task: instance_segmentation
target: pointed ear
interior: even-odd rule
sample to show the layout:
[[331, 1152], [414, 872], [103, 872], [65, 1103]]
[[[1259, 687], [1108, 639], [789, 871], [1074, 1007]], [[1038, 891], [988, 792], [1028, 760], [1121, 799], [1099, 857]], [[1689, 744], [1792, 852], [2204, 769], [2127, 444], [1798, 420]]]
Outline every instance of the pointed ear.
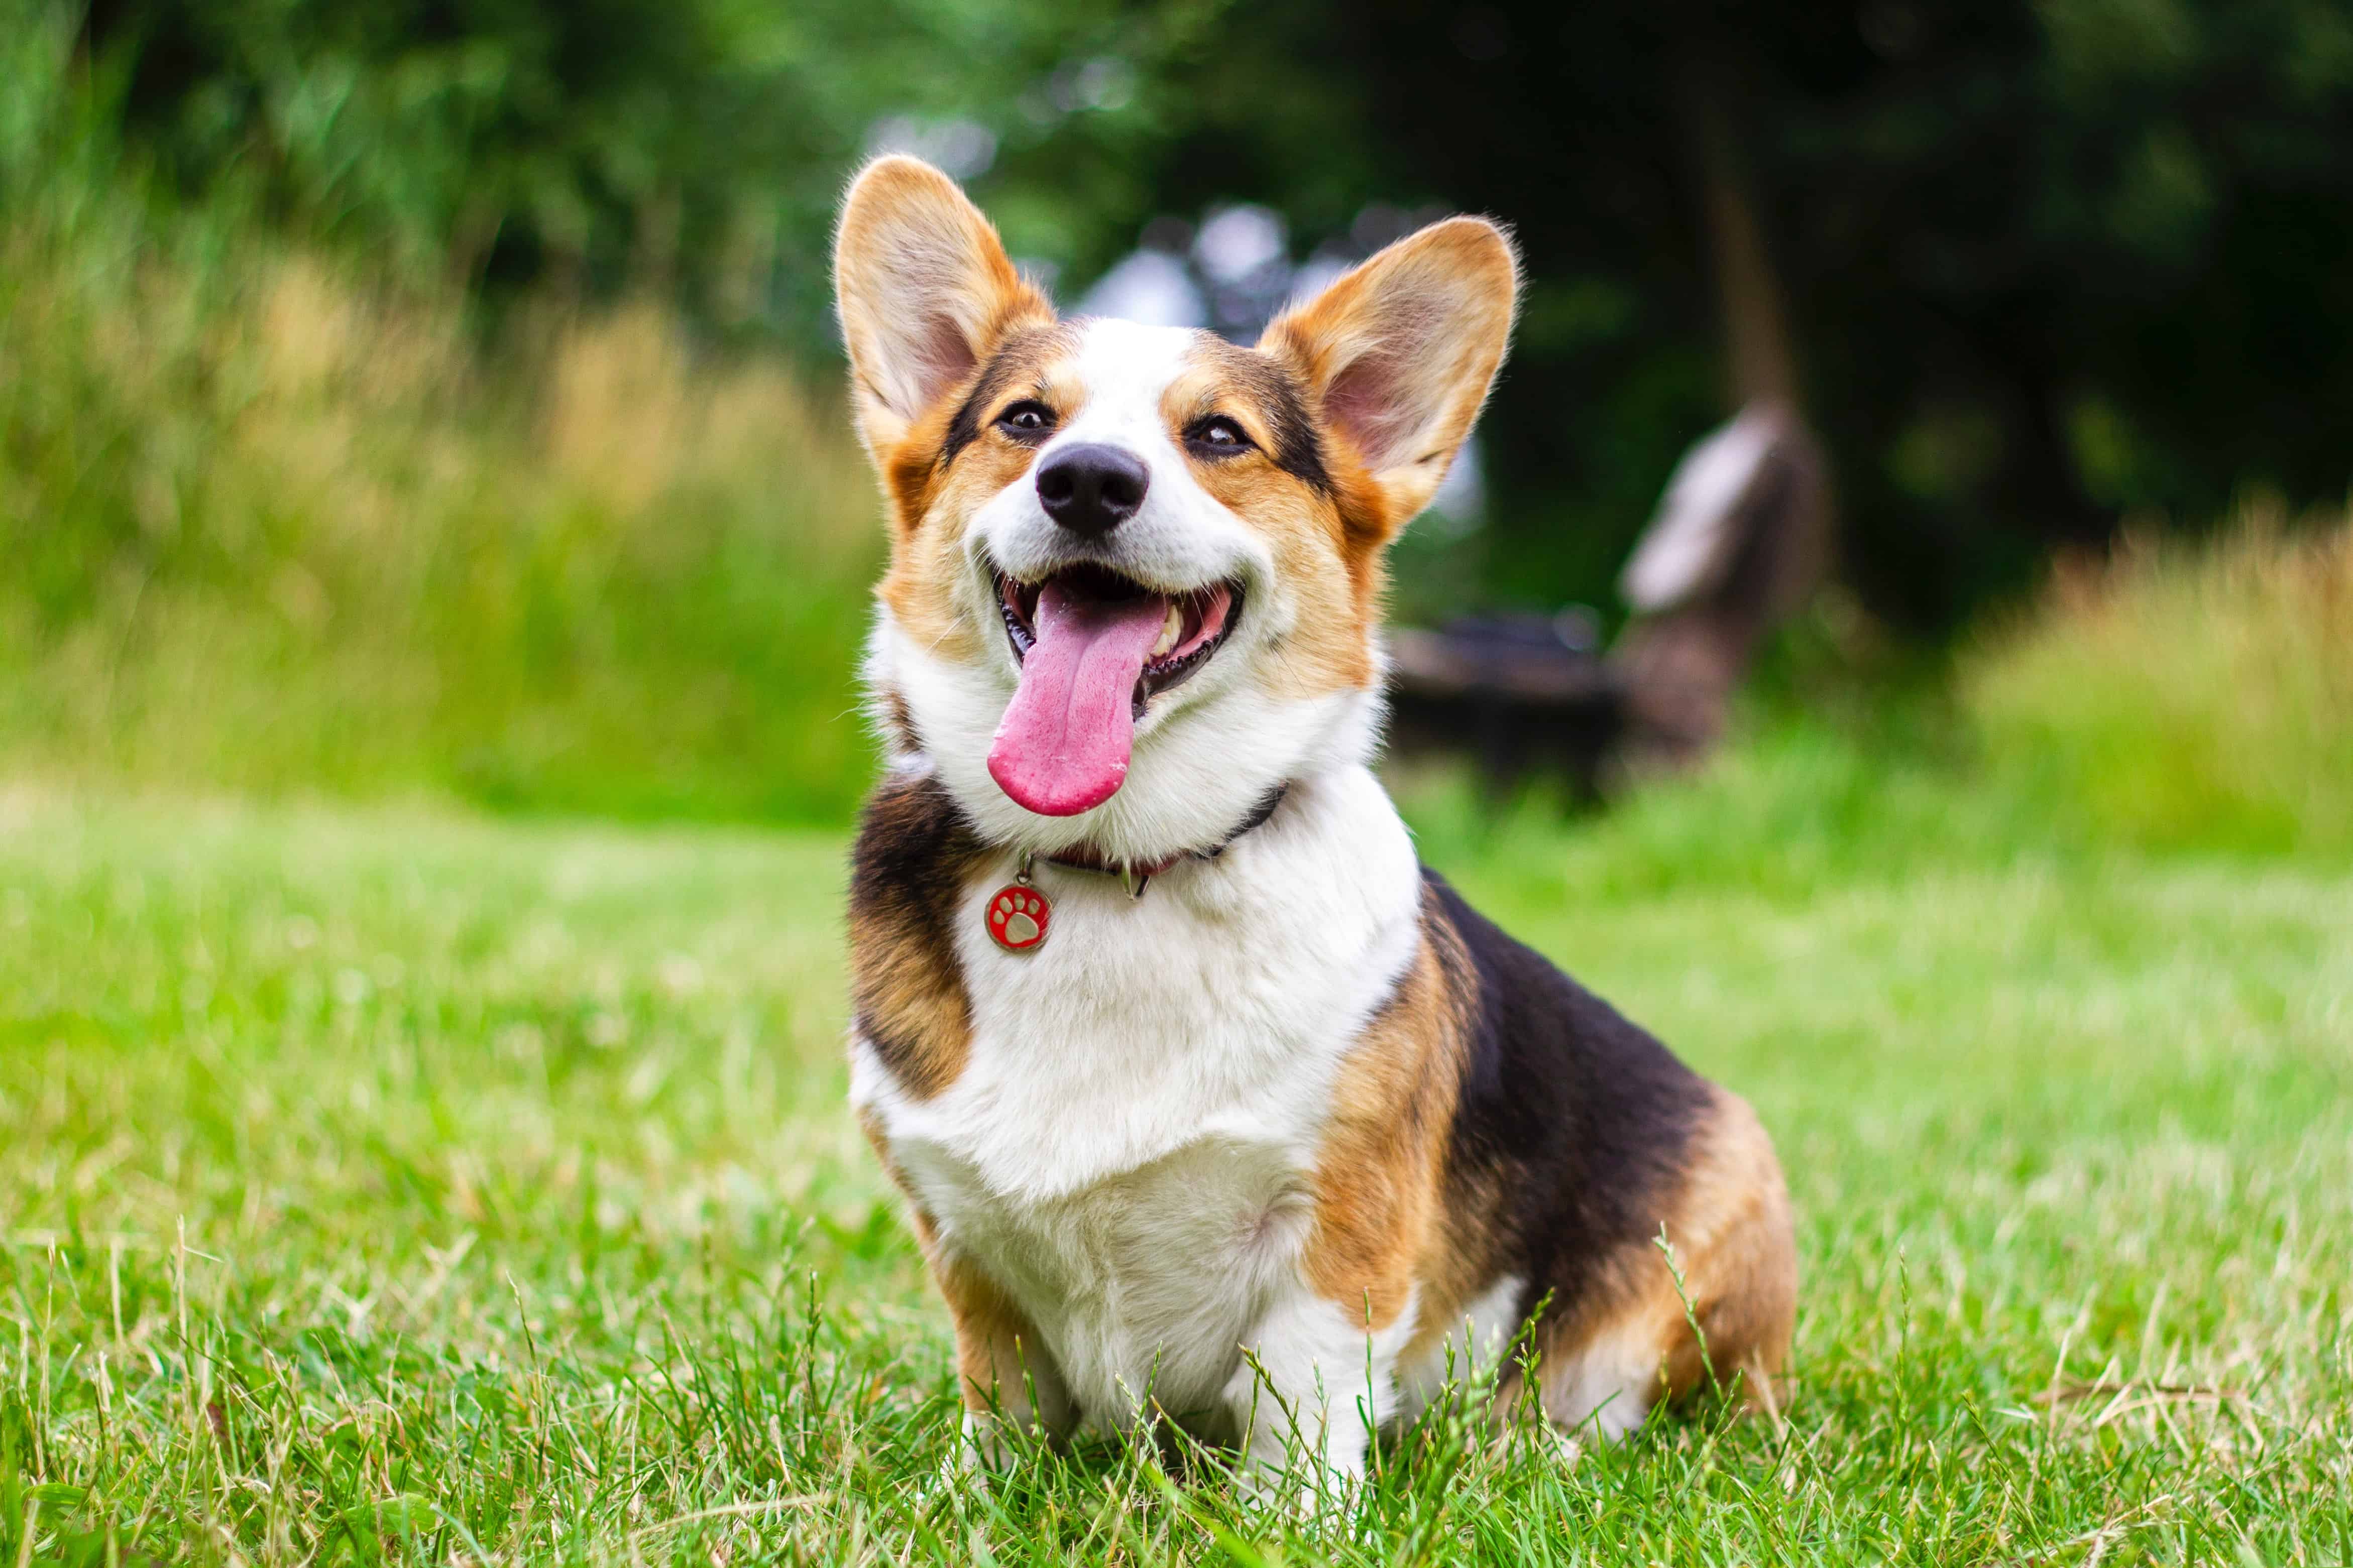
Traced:
[[1326, 427], [1344, 437], [1383, 495], [1394, 530], [1427, 506], [1474, 422], [1507, 347], [1517, 293], [1517, 255], [1502, 228], [1482, 218], [1456, 217], [1434, 224], [1385, 249], [1269, 326], [1259, 346], [1288, 362], [1317, 393]]
[[835, 246], [837, 302], [850, 364], [860, 434], [877, 456], [903, 437], [909, 426], [937, 401], [968, 379], [998, 342], [1017, 325], [1053, 321], [1052, 307], [1014, 269], [992, 226], [945, 174], [913, 157], [884, 156], [866, 165], [844, 197]]

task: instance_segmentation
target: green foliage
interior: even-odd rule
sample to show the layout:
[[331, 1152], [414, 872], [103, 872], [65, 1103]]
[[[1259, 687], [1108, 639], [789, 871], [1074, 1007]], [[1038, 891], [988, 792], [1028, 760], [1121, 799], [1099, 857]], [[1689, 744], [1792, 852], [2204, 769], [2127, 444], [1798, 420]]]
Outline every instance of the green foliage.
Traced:
[[[1387, 1449], [1357, 1521], [1315, 1528], [1250, 1514], [1203, 1456], [1166, 1479], [1151, 1453], [1107, 1442], [1030, 1459], [989, 1491], [946, 1477], [957, 1425], [946, 1327], [872, 1157], [841, 1108], [840, 844], [827, 837], [484, 822], [438, 812], [0, 795], [0, 1561], [228, 1561], [1515, 1563], [2334, 1561], [2352, 1530], [2342, 1471], [2353, 1398], [2342, 1195], [2353, 1179], [2353, 1083], [2340, 1039], [2353, 884], [2312, 868], [1991, 854], [1911, 830], [1926, 808], [1971, 809], [1957, 790], [1877, 814], [1865, 789], [1827, 815], [1875, 852], [1788, 877], [1770, 869], [1822, 769], [1784, 746], [1590, 826], [1525, 824], [1487, 847], [1425, 845], [1476, 900], [1755, 1102], [1778, 1140], [1795, 1193], [1805, 1283], [1787, 1427], [1704, 1411], [1569, 1466], [1525, 1428], [1501, 1441], [1452, 1408]], [[1709, 849], [1661, 879], [1672, 843]]]
[[[247, 279], [235, 304], [174, 341], [174, 311], [86, 299], [100, 331], [59, 344], [62, 310], [9, 317], [36, 330], [26, 352], [75, 359], [110, 338], [136, 354], [80, 384], [37, 374], [0, 391], [0, 418], [16, 437], [16, 503], [0, 533], [34, 568], [0, 597], [0, 725], [17, 768], [265, 790], [438, 790], [542, 809], [840, 819], [861, 788], [869, 756], [849, 691], [881, 540], [865, 471], [790, 382], [765, 369], [691, 374], [660, 318], [642, 311], [553, 331], [539, 397], [472, 378], [470, 353], [434, 310], [370, 304], [332, 276], [293, 261]], [[154, 390], [177, 356], [199, 393]]]
[[139, 145], [155, 150], [182, 196], [207, 201], [225, 189], [248, 192], [298, 235], [392, 249], [410, 271], [486, 282], [495, 294], [546, 284], [598, 295], [658, 287], [705, 328], [754, 329], [821, 353], [832, 346], [825, 252], [840, 186], [881, 124], [895, 116], [918, 138], [955, 121], [983, 128], [1001, 173], [988, 186], [1020, 251], [1060, 262], [1102, 245], [1101, 207], [1130, 212], [1147, 198], [1121, 170], [1136, 138], [1155, 133], [1169, 106], [1157, 63], [1191, 45], [1219, 5], [1180, 5], [1139, 14], [1103, 0], [1051, 0], [1014, 7], [972, 0], [601, 0], [592, 5], [421, 4], [421, 0], [275, 0], [226, 6], [167, 0], [95, 0], [83, 30], [88, 47], [127, 75], [126, 118]]
[[[666, 300], [638, 294], [587, 308], [554, 285], [512, 295], [495, 327], [440, 273], [355, 258], [328, 226], [299, 244], [262, 220], [285, 176], [233, 178], [280, 155], [216, 151], [204, 202], [153, 176], [143, 137], [121, 132], [129, 38], [79, 57], [69, 17], [32, 5], [0, 48], [0, 741], [13, 772], [265, 791], [443, 792], [515, 808], [840, 822], [869, 774], [851, 674], [881, 544], [871, 483], [842, 434], [838, 406], [765, 354], [689, 331]], [[1901, 801], [1918, 803], [1907, 833], [1973, 833], [1979, 847], [2058, 842], [2333, 854], [2348, 845], [2341, 600], [2326, 555], [2256, 537], [2208, 574], [2153, 566], [2105, 596], [2063, 598], [2000, 652], [1974, 658], [1952, 743], [1882, 756], [1823, 729], [1781, 731], [1785, 855], [1851, 865]], [[1242, 176], [1229, 163], [1155, 172], [1152, 137], [1191, 135], [1166, 93], [1229, 68], [1201, 50], [1205, 13], [1166, 12], [1122, 46], [1166, 67], [1118, 107], [1053, 111], [1027, 141], [1009, 132], [994, 180], [1010, 228], [1049, 251], [1086, 242], [1055, 224]], [[1630, 331], [1643, 295], [1599, 273], [1584, 283], [1535, 280], [1524, 349], [1584, 353]], [[1632, 476], [1705, 376], [1704, 358], [1658, 355], [1596, 419]], [[1969, 468], [2002, 437], [1960, 405], [1897, 440], [1895, 471], [1922, 485]], [[2071, 427], [2113, 479], [2137, 462], [2126, 406], [2087, 400]], [[1472, 587], [1460, 552], [1434, 535], [1404, 545], [1424, 612]], [[430, 235], [440, 221], [326, 186], [311, 195], [372, 235]], [[1296, 200], [1337, 219], [1357, 176], [1338, 154]], [[1255, 97], [1209, 94], [1198, 111], [1246, 141]], [[258, 61], [267, 29], [228, 12], [204, 22]], [[1504, 575], [1540, 560], [1493, 539], [1468, 547]], [[1669, 837], [1656, 846], [1659, 876], [1710, 847]], [[1947, 784], [1968, 767], [1981, 789], [1948, 821]], [[377, 24], [300, 11], [290, 32]], [[926, 26], [982, 26], [981, 12], [949, 7]], [[1070, 180], [1095, 194], [1057, 209], [1041, 197]], [[2317, 156], [2294, 138], [2274, 151], [2301, 168]], [[2101, 56], [2092, 43], [2068, 43], [2071, 72]], [[396, 166], [408, 142], [388, 133], [375, 154]], [[1635, 802], [1627, 831], [1652, 832], [1649, 805]], [[2306, 99], [2332, 101], [2324, 58]], [[1065, 43], [1111, 47], [1082, 26]]]
[[2338, 433], [2353, 422], [2353, 21], [2334, 0], [1878, 0], [1857, 5], [1562, 6], [1520, 0], [1442, 14], [1412, 0], [1295, 0], [1254, 17], [1252, 54], [1301, 62], [1327, 121], [1301, 141], [1279, 105], [1235, 124], [1196, 126], [1187, 149], [1253, 149], [1214, 166], [1314, 233], [1331, 233], [1364, 201], [1470, 206], [1513, 221], [1527, 254], [1531, 288], [1522, 333], [1485, 427], [1498, 525], [1484, 555], [1490, 590], [1609, 603], [1611, 578], [1676, 454], [1726, 411], [1725, 240], [1711, 226], [1723, 189], [1746, 190], [1771, 276], [1729, 308], [1758, 324], [1781, 295], [1797, 384], [1836, 461], [1845, 571], [1881, 617], [1913, 631], [1948, 632], [1989, 601], [2030, 585], [2053, 545], [2101, 541], [2123, 511], [2166, 512], [2182, 527], [2202, 526], [2253, 480], [2305, 505], [2337, 503], [2353, 476]]
[[264, 790], [443, 791], [541, 809], [841, 819], [870, 765], [849, 691], [881, 540], [870, 482], [830, 397], [813, 401], [774, 363], [697, 353], [661, 309], [519, 310], [491, 351], [478, 350], [460, 298], [267, 240], [232, 208], [164, 209], [63, 60], [69, 37], [55, 25], [6, 37], [8, 79], [36, 88], [0, 142], [0, 737], [13, 769]]
[[1367, 210], [1485, 209], [1517, 226], [1530, 263], [1528, 310], [1487, 428], [1494, 529], [1456, 548], [1449, 576], [1483, 595], [1613, 604], [1612, 577], [1676, 455], [1726, 411], [1715, 180], [1746, 187], [1789, 323], [1799, 381], [1838, 462], [1847, 570], [1878, 615], [1936, 634], [2031, 581], [2052, 545], [2101, 540], [2126, 511], [2202, 523], [2252, 480], [2308, 505], [2342, 498], [2353, 342], [2353, 24], [2333, 0], [2075, 0], [1702, 7], [1667, 26], [1652, 5], [1499, 4], [1438, 17], [1416, 0], [1123, 5], [1109, 0], [799, 0], [427, 5], [417, 0], [96, 0], [79, 35], [110, 83], [92, 111], [125, 122], [181, 198], [261, 212], [282, 229], [396, 257], [412, 276], [460, 279], [501, 300], [546, 286], [577, 298], [658, 292], [707, 331], [776, 338], [809, 356], [831, 352], [823, 251], [839, 183], [886, 124], [918, 142], [955, 126], [981, 137], [975, 187], [1020, 255], [1075, 283], [1092, 278], [1155, 217], [1245, 198], [1281, 208], [1302, 251], [1345, 237]]

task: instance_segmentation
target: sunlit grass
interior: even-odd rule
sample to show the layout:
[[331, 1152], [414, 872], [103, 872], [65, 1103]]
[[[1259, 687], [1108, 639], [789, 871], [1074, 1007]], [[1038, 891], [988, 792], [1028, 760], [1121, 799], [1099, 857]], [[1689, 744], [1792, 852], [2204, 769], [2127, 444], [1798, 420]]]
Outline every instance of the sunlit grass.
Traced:
[[2112, 561], [2063, 568], [2035, 611], [1988, 634], [1963, 667], [1963, 700], [2000, 772], [2052, 804], [2073, 832], [2093, 838], [2158, 847], [2203, 847], [2342, 856], [2353, 851], [2353, 525], [2337, 519], [2292, 531], [2278, 517], [2255, 510], [2203, 548], [2154, 538], [2132, 538]]
[[[1165, 1478], [1148, 1455], [1104, 1446], [1032, 1461], [990, 1493], [940, 1479], [956, 1438], [944, 1321], [841, 1100], [840, 843], [824, 836], [498, 823], [437, 811], [240, 805], [17, 792], [0, 816], [0, 1561], [33, 1560], [834, 1561], [1163, 1562], [1273, 1561], [2340, 1562], [2353, 1536], [2348, 1199], [2353, 1173], [2353, 876], [2283, 863], [1997, 855], [1890, 830], [1877, 857], [1770, 874], [1772, 800], [1828, 764], [1798, 742], [1738, 758], [1726, 783], [1661, 792], [1636, 816], [1569, 829], [1522, 817], [1482, 838], [1424, 819], [1425, 847], [1485, 905], [1759, 1105], [1790, 1170], [1806, 1280], [1788, 1422], [1670, 1422], [1566, 1470], [1543, 1445], [1440, 1420], [1385, 1452], [1374, 1494], [1349, 1521], [1311, 1531], [1250, 1516], [1207, 1464]], [[1747, 810], [1754, 852], [1695, 857], [1664, 878], [1666, 845], [1732, 842]]]
[[[2353, 612], [2348, 535], [2253, 528], [2211, 553], [2145, 550], [2073, 576], [1969, 657], [1934, 747], [1810, 721], [1767, 723], [1700, 780], [1646, 789], [1594, 821], [1529, 805], [1492, 819], [1443, 778], [1408, 792], [1424, 854], [1493, 912], [1758, 1104], [1792, 1177], [1807, 1279], [1787, 1421], [1668, 1422], [1567, 1469], [1548, 1445], [1444, 1414], [1386, 1449], [1360, 1509], [1312, 1530], [1249, 1514], [1215, 1471], [1106, 1444], [1030, 1459], [989, 1492], [947, 1478], [956, 1416], [945, 1330], [876, 1167], [843, 1110], [840, 840], [825, 833], [595, 824], [549, 814], [840, 822], [870, 767], [849, 682], [880, 536], [871, 486], [831, 405], [778, 365], [710, 353], [657, 312], [530, 309], [491, 331], [457, 298], [267, 243], [232, 204], [163, 216], [100, 135], [17, 89], [0, 132], [0, 1562], [2353, 1562]], [[64, 90], [69, 33], [0, 36], [0, 81]]]

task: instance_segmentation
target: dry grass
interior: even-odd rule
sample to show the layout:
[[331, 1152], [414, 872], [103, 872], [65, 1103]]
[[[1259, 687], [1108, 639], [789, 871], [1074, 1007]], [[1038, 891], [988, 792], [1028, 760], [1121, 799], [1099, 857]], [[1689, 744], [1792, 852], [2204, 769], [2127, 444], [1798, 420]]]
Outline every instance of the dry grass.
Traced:
[[701, 354], [666, 315], [640, 305], [601, 315], [529, 311], [481, 348], [459, 300], [389, 289], [311, 257], [244, 248], [213, 269], [135, 248], [115, 256], [26, 220], [0, 244], [0, 538], [24, 569], [0, 586], [0, 739], [19, 772], [277, 790], [451, 791], [503, 803], [607, 811], [838, 817], [855, 797], [867, 767], [848, 691], [878, 539], [870, 483], [831, 400], [813, 398], [776, 363]]

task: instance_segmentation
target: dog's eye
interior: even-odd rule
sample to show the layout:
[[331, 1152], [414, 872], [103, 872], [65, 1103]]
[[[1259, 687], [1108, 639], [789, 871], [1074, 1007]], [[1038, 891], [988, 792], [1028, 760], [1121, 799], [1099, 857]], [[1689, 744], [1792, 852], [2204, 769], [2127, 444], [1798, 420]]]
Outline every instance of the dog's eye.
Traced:
[[1230, 455], [1250, 448], [1252, 444], [1236, 421], [1225, 416], [1212, 416], [1197, 422], [1187, 433], [1187, 439], [1195, 448], [1214, 455]]
[[996, 422], [999, 429], [1017, 439], [1033, 438], [1050, 431], [1055, 422], [1052, 411], [1035, 400], [1022, 400], [1010, 405], [1000, 414]]

